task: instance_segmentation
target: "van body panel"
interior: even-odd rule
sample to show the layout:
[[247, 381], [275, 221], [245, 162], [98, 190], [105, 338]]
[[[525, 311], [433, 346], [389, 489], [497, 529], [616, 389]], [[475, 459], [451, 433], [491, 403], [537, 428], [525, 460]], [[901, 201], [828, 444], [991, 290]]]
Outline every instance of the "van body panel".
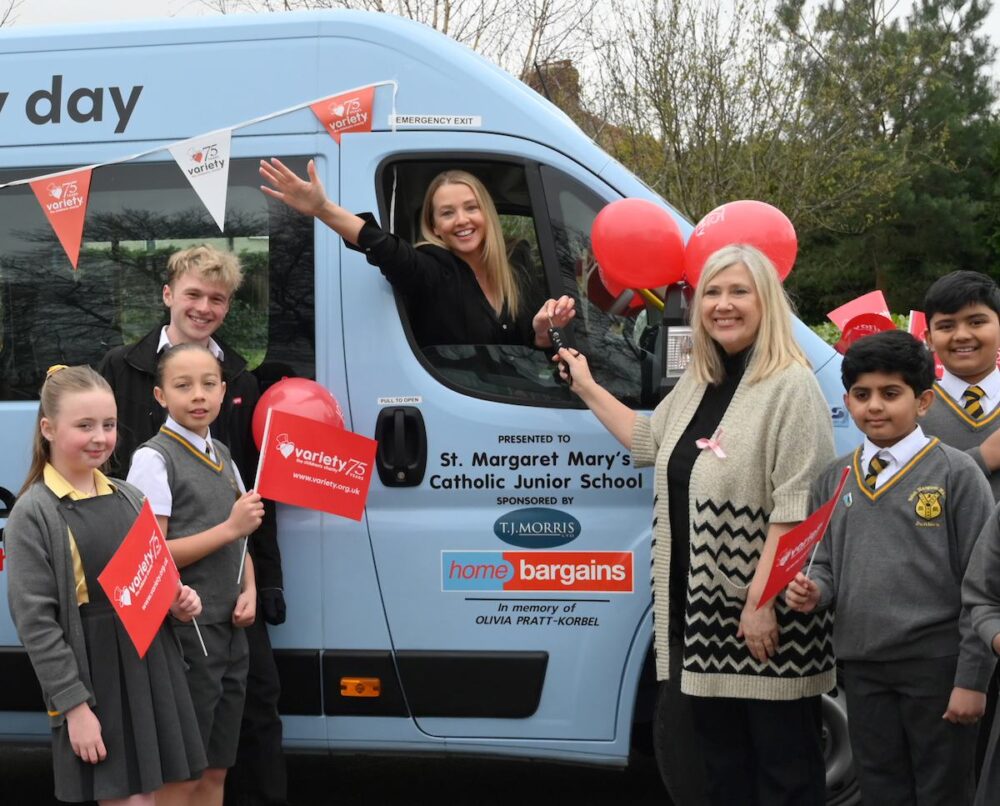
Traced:
[[[394, 319], [395, 299], [381, 275], [358, 252], [342, 249], [344, 305], [343, 315], [351, 410], [359, 433], [374, 433], [379, 398], [417, 397], [427, 433], [428, 465], [424, 483], [408, 490], [372, 485], [366, 508], [374, 555], [395, 650], [546, 650], [550, 656], [538, 712], [517, 722], [485, 718], [415, 717], [422, 729], [435, 736], [613, 739], [624, 661], [650, 593], [642, 568], [648, 568], [648, 513], [645, 505], [652, 473], [621, 466], [624, 450], [587, 411], [516, 406], [481, 400], [444, 387], [428, 373], [406, 341], [401, 324], [374, 339], [364, 323]], [[585, 595], [572, 591], [513, 596], [481, 589], [455, 590], [447, 572], [449, 563], [492, 559], [508, 548], [493, 531], [497, 519], [523, 506], [497, 500], [545, 498], [549, 508], [571, 514], [582, 526], [578, 539], [563, 547], [574, 552], [625, 551], [632, 563], [633, 589], [627, 593]], [[547, 163], [591, 185], [603, 183], [562, 155], [533, 142], [487, 134], [402, 132], [343, 138], [341, 150], [341, 204], [354, 211], [378, 210], [379, 202], [371, 178], [397, 154], [470, 154]], [[516, 483], [580, 477], [580, 469], [567, 466], [569, 451], [615, 457], [609, 475], [641, 480], [642, 487], [610, 495], [570, 488], [516, 490]], [[596, 620], [599, 626], [559, 627], [548, 611], [536, 616], [518, 607], [555, 608]], [[512, 488], [452, 491], [439, 486], [454, 476], [507, 482]], [[517, 471], [482, 463], [533, 454], [555, 462]], [[507, 437], [528, 433], [554, 440], [524, 449], [502, 441]], [[592, 663], [598, 657], [621, 659], [613, 663]]]
[[[361, 521], [278, 505], [288, 621], [269, 630], [275, 651], [297, 656], [296, 679], [312, 712], [283, 715], [287, 746], [357, 752], [462, 753], [546, 758], [621, 766], [627, 762], [637, 700], [653, 636], [649, 589], [652, 471], [633, 468], [625, 450], [553, 380], [544, 356], [533, 380], [551, 392], [551, 400], [503, 395], [446, 376], [411, 340], [404, 305], [374, 267], [320, 224], [290, 245], [311, 254], [308, 313], [313, 359], [299, 374], [311, 375], [339, 400], [351, 431], [373, 437], [381, 412], [398, 405], [419, 410], [427, 443], [427, 471], [415, 486], [387, 486], [374, 477]], [[229, 243], [272, 249], [285, 232], [281, 204], [261, 202], [249, 161], [274, 155], [303, 167], [313, 157], [329, 195], [351, 210], [373, 212], [387, 226], [397, 205], [414, 201], [402, 191], [406, 172], [454, 159], [519, 181], [501, 213], [518, 229], [549, 293], [580, 292], [580, 318], [611, 322], [609, 341], [636, 348], [619, 329], [630, 325], [584, 298], [590, 227], [575, 233], [562, 218], [625, 196], [646, 198], [670, 210], [686, 238], [693, 226], [582, 133], [567, 116], [511, 76], [431, 29], [393, 17], [352, 12], [320, 12], [3, 31], [0, 41], [0, 93], [10, 93], [0, 114], [5, 180], [38, 176], [44, 170], [109, 162], [375, 82], [397, 82], [377, 88], [371, 134], [346, 134], [337, 146], [306, 108], [234, 130], [231, 159], [243, 161], [241, 185], [230, 181], [230, 205], [268, 220], [251, 236], [223, 234]], [[391, 661], [405, 705], [397, 716], [330, 714], [337, 681], [323, 677], [324, 652]], [[517, 672], [516, 718], [410, 715], [408, 695], [435, 714], [447, 689], [477, 705], [492, 693], [461, 677], [462, 661], [496, 657]], [[27, 469], [37, 401], [0, 399], [0, 486], [16, 493]], [[835, 419], [838, 452], [854, 447], [861, 438], [839, 411], [839, 357], [799, 322], [795, 333], [806, 347]], [[132, 207], [155, 210], [165, 190], [129, 186], [92, 200], [87, 218]], [[40, 703], [38, 713], [0, 712], [0, 740], [47, 739], [50, 730]], [[0, 191], [20, 196], [7, 227], [48, 233], [44, 216], [27, 187]], [[406, 115], [459, 114], [475, 121], [453, 129], [390, 125], [392, 112]], [[19, 647], [6, 605], [6, 575], [0, 571], [0, 647]], [[278, 259], [267, 250], [262, 309], [267, 332], [280, 282], [266, 273]], [[87, 267], [70, 275], [57, 245], [36, 268], [84, 283]], [[0, 236], [0, 293], [24, 280], [8, 263]], [[161, 150], [131, 162], [168, 174], [174, 162]], [[262, 358], [265, 364], [287, 345], [268, 331]], [[48, 310], [33, 310], [32, 327], [45, 327]], [[154, 233], [149, 251], [171, 241], [165, 234]], [[14, 362], [36, 345], [30, 333]], [[217, 228], [197, 230], [200, 238], [218, 238]], [[8, 321], [4, 333], [16, 334], [21, 321]], [[406, 660], [421, 659], [420, 675]], [[189, 207], [201, 210], [192, 190]]]

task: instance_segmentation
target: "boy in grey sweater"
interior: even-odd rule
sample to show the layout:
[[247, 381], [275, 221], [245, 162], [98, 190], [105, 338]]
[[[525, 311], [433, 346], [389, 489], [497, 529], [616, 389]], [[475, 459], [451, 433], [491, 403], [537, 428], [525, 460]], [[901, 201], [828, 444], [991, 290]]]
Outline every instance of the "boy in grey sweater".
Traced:
[[[963, 584], [962, 596], [964, 606], [969, 610], [973, 626], [986, 646], [990, 648], [995, 656], [1000, 654], [1000, 507], [989, 518], [980, 535], [970, 560]], [[1000, 789], [1000, 719], [994, 714], [993, 723], [980, 774], [975, 806], [990, 806], [995, 803]]]
[[926, 337], [928, 346], [937, 354], [944, 368], [942, 379], [933, 385], [936, 400], [923, 422], [925, 432], [969, 454], [986, 475], [992, 486], [995, 500], [1000, 501], [1000, 371], [997, 367], [997, 355], [1000, 348], [1000, 289], [992, 278], [979, 272], [955, 271], [937, 280], [925, 294], [924, 307], [928, 325]]
[[961, 601], [961, 583], [978, 534], [993, 509], [993, 495], [984, 474], [967, 454], [925, 436], [918, 422], [933, 402], [934, 360], [923, 345], [907, 333], [894, 331], [864, 338], [850, 347], [842, 364], [846, 406], [867, 439], [853, 454], [840, 458], [821, 475], [812, 489], [814, 508], [830, 498], [845, 464], [853, 468], [809, 575], [799, 574], [785, 592], [788, 606], [805, 613], [822, 606], [835, 608], [834, 649], [842, 665], [850, 734], [863, 799], [865, 803], [958, 806], [972, 801], [974, 749], [995, 658], [975, 633]]

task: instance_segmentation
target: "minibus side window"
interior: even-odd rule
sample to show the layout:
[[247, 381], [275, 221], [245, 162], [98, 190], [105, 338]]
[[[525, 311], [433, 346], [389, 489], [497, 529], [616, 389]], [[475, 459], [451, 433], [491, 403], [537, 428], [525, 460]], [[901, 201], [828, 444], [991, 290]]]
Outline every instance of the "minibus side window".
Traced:
[[590, 241], [590, 233], [594, 218], [606, 202], [581, 183], [553, 168], [542, 164], [540, 168], [561, 287], [557, 292], [573, 295], [577, 302], [577, 314], [573, 330], [577, 348], [587, 356], [589, 366], [596, 380], [623, 402], [632, 407], [647, 407], [656, 404], [655, 391], [658, 381], [653, 350], [658, 329], [647, 325], [647, 312], [639, 299], [629, 302], [623, 297], [618, 301], [603, 285]]
[[[614, 300], [607, 294], [596, 293], [601, 287], [589, 243], [590, 225], [604, 203], [585, 187], [553, 169], [533, 163], [469, 158], [463, 159], [417, 159], [394, 162], [382, 167], [379, 197], [385, 222], [388, 210], [395, 210], [394, 232], [414, 243], [420, 241], [420, 212], [426, 188], [439, 172], [450, 169], [466, 170], [479, 178], [490, 192], [498, 212], [509, 261], [518, 278], [524, 309], [535, 312], [547, 298], [568, 294], [578, 302], [578, 316], [565, 335], [588, 356], [597, 378], [629, 406], [648, 405], [651, 395], [643, 391], [654, 389], [652, 355], [635, 342], [646, 333], [644, 312], [641, 306], [621, 315], [609, 313]], [[453, 344], [414, 346], [414, 350], [440, 381], [464, 394], [511, 403], [540, 406], [583, 407], [564, 382], [560, 380], [549, 351], [518, 345]], [[403, 323], [408, 321], [405, 298], [396, 294]]]
[[[133, 343], [166, 319], [161, 296], [168, 256], [175, 251], [204, 242], [237, 253], [245, 270], [245, 282], [233, 299], [220, 337], [262, 374], [315, 376], [312, 222], [260, 194], [256, 159], [239, 159], [231, 162], [225, 232], [221, 233], [174, 162], [125, 163], [97, 168], [93, 174], [77, 272], [73, 269], [28, 185], [9, 187], [0, 192], [0, 400], [35, 399], [48, 366], [59, 363], [97, 365], [111, 346]], [[60, 167], [39, 167], [28, 170], [0, 172], [0, 182], [57, 171]], [[288, 158], [295, 170], [304, 173], [306, 158]]]

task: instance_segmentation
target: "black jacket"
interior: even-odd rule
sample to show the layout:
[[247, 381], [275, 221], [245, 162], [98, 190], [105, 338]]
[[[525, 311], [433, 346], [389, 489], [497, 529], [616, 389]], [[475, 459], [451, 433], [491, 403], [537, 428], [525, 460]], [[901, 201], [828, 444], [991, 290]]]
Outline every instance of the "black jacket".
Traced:
[[369, 263], [378, 267], [392, 286], [402, 294], [417, 344], [422, 347], [461, 344], [489, 344], [534, 346], [535, 335], [532, 325], [534, 312], [528, 299], [522, 299], [518, 317], [512, 317], [506, 307], [498, 315], [483, 293], [470, 266], [462, 259], [447, 249], [431, 244], [416, 247], [403, 239], [380, 228], [369, 212], [360, 215], [366, 222], [358, 235], [358, 246], [343, 242], [350, 249], [364, 253]]
[[[162, 329], [160, 325], [134, 344], [115, 347], [104, 356], [98, 370], [112, 387], [118, 407], [118, 443], [112, 460], [112, 475], [125, 479], [132, 454], [137, 448], [156, 434], [165, 421], [166, 412], [155, 399], [153, 393], [158, 344]], [[252, 416], [260, 395], [256, 379], [246, 368], [246, 361], [234, 350], [216, 339], [224, 353], [223, 372], [227, 387], [219, 417], [211, 426], [212, 436], [227, 445], [247, 489], [253, 486], [259, 456], [252, 438]], [[265, 502], [265, 518], [250, 543], [258, 589], [283, 587], [280, 553], [276, 537], [276, 520], [274, 502]]]

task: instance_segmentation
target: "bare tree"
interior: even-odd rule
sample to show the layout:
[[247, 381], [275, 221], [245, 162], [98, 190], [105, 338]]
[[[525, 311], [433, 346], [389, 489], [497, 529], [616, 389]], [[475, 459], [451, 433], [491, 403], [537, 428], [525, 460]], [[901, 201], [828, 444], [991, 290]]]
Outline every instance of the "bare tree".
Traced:
[[24, 0], [8, 0], [5, 6], [0, 5], [0, 27], [5, 27], [14, 24], [17, 18], [16, 13]]
[[535, 64], [552, 60], [577, 58], [586, 51], [595, 10], [602, 0], [201, 0], [203, 5], [221, 13], [240, 11], [269, 12], [314, 9], [352, 9], [386, 13], [408, 18], [427, 25], [466, 45], [519, 77]]
[[[719, 204], [738, 198], [756, 198], [774, 203], [800, 225], [839, 232], [859, 232], [883, 216], [894, 191], [913, 173], [915, 159], [933, 158], [934, 143], [925, 143], [920, 154], [905, 146], [906, 127], [892, 117], [928, 64], [899, 52], [886, 59], [874, 51], [862, 70], [846, 73], [829, 38], [818, 37], [799, 20], [777, 17], [771, 0], [643, 0], [637, 14], [623, 18], [601, 51], [598, 69], [602, 103], [594, 114], [611, 124], [594, 133], [604, 146], [686, 214], [696, 220]], [[884, 12], [870, 19], [877, 35], [890, 22]], [[828, 58], [827, 81], [815, 81], [821, 58]], [[791, 0], [801, 14], [804, 3]]]

